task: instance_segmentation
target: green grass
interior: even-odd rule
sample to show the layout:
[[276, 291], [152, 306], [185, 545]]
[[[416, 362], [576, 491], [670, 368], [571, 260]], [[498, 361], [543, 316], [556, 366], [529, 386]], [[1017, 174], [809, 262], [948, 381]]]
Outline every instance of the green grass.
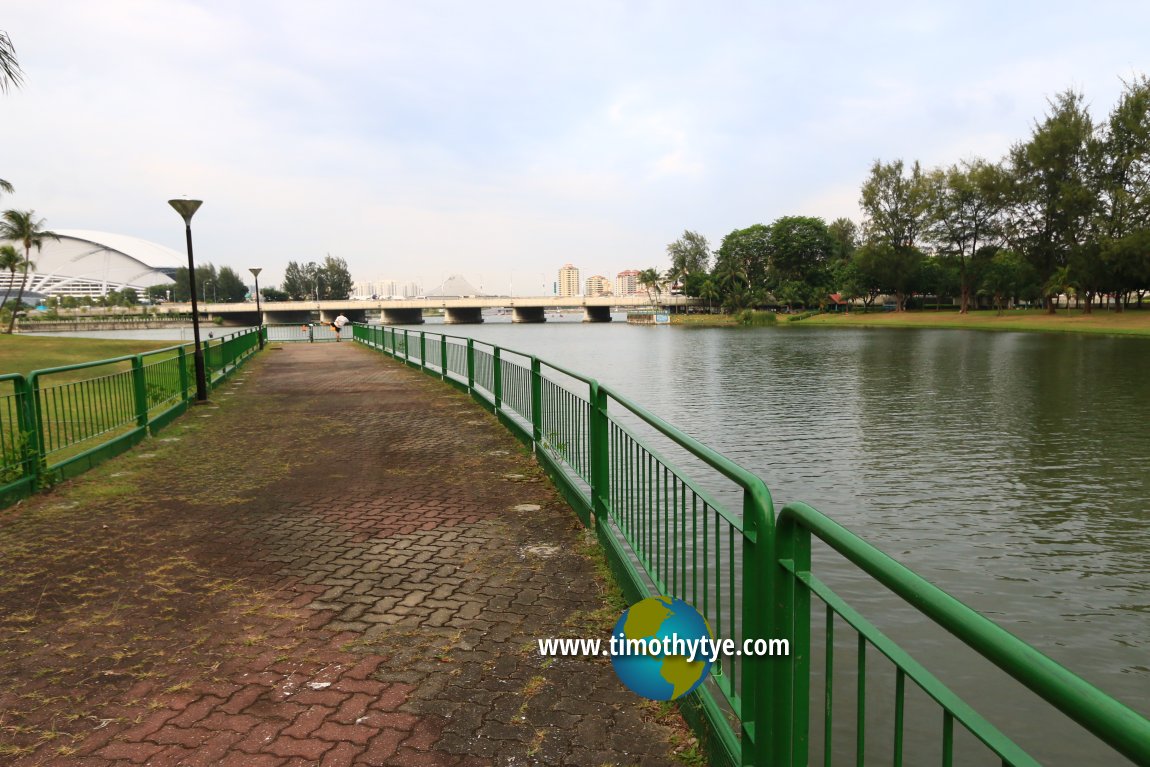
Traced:
[[180, 342], [169, 340], [116, 340], [30, 335], [0, 335], [0, 374], [17, 373], [27, 374], [34, 370], [112, 358], [176, 345]]
[[866, 313], [857, 312], [816, 315], [797, 324], [839, 327], [906, 327], [1073, 333], [1150, 336], [1150, 310], [1127, 310], [1121, 313], [1097, 310], [1088, 315], [1078, 310], [1062, 310], [1051, 316], [1042, 310], [1008, 310], [1000, 313], [990, 310], [973, 311], [965, 315], [949, 312], [921, 311]]

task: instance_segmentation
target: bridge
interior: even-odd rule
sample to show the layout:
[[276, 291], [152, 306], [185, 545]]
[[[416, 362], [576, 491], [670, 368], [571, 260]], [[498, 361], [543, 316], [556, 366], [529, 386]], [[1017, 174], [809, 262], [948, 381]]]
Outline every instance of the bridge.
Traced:
[[[405, 325], [422, 324], [425, 310], [443, 310], [445, 324], [482, 324], [484, 310], [507, 310], [514, 323], [545, 323], [547, 310], [582, 311], [584, 322], [610, 322], [612, 310], [634, 310], [652, 307], [653, 301], [645, 295], [619, 297], [561, 297], [553, 296], [531, 297], [483, 296], [369, 300], [282, 301], [273, 302], [262, 301], [258, 312], [254, 302], [238, 303], [198, 302], [201, 314], [220, 317], [230, 324], [250, 326], [265, 324], [292, 324], [313, 321], [329, 322], [341, 313], [357, 323], [377, 319], [388, 325]], [[700, 299], [683, 296], [660, 296], [659, 306], [675, 309], [704, 304]], [[159, 313], [191, 313], [191, 303], [166, 303], [157, 308]]]

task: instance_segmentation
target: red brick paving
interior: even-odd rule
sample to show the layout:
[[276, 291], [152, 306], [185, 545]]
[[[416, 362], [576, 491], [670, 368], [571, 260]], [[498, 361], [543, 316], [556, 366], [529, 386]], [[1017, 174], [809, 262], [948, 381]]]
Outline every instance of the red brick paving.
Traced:
[[[252, 767], [383, 765], [671, 764], [672, 728], [651, 720], [650, 710], [623, 689], [603, 660], [569, 658], [546, 663], [531, 650], [536, 637], [566, 635], [603, 604], [577, 521], [511, 436], [461, 394], [354, 344], [270, 347], [242, 375], [155, 440], [55, 491], [0, 513], [0, 552], [6, 567], [0, 597], [0, 714], [0, 765], [218, 765]], [[525, 552], [526, 545], [559, 545], [559, 553], [545, 561]], [[541, 512], [514, 511], [522, 503], [541, 504]]]

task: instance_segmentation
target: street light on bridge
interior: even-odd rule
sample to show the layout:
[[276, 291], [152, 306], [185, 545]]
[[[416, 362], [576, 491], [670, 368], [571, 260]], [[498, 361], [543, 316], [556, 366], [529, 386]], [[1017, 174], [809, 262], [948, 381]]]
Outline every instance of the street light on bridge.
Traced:
[[257, 305], [258, 325], [258, 343], [261, 350], [264, 348], [263, 330], [263, 320], [260, 299], [258, 279], [258, 275], [262, 270], [262, 268], [249, 268], [250, 273], [252, 274], [255, 280], [255, 292]]
[[187, 247], [189, 284], [192, 308], [193, 333], [194, 341], [194, 362], [196, 382], [196, 400], [202, 402], [207, 401], [207, 385], [204, 358], [200, 340], [197, 294], [195, 280], [195, 271], [190, 223], [193, 216], [202, 204], [201, 200], [175, 199], [168, 202], [184, 220], [186, 227], [186, 241]]

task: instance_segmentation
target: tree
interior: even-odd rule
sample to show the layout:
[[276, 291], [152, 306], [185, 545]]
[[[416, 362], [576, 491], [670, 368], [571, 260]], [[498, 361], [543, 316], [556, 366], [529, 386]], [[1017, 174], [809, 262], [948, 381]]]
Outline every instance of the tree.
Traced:
[[931, 208], [927, 235], [942, 254], [952, 256], [957, 260], [960, 295], [960, 313], [968, 313], [973, 283], [968, 272], [968, 264], [980, 247], [990, 244], [996, 244], [1001, 240], [1003, 203], [1006, 186], [1004, 174], [1001, 169], [982, 160], [974, 160], [955, 165], [945, 170], [935, 170], [928, 177], [931, 199]]
[[834, 243], [834, 251], [832, 257], [832, 263], [844, 263], [849, 262], [858, 246], [859, 236], [858, 226], [850, 219], [842, 217], [831, 222], [827, 227], [829, 233]]
[[0, 307], [4, 306], [10, 297], [12, 284], [14, 283], [16, 270], [21, 267], [22, 260], [18, 252], [12, 244], [5, 244], [0, 247], [0, 271], [8, 270], [9, 274], [9, 278], [3, 301], [0, 301]]
[[637, 278], [637, 282], [645, 287], [649, 298], [651, 298], [657, 308], [659, 304], [660, 287], [661, 277], [657, 268], [650, 268], [641, 270]]
[[1150, 236], [1150, 87], [1150, 80], [1143, 76], [1127, 83], [1123, 94], [1111, 113], [1107, 122], [1100, 127], [1095, 153], [1099, 195], [1094, 224], [1099, 240], [1097, 249], [1098, 269], [1109, 289], [1118, 295], [1115, 310], [1122, 311], [1125, 293], [1147, 287], [1150, 282], [1150, 251], [1145, 247]]
[[[218, 280], [216, 269], [213, 264], [201, 264], [195, 268], [195, 279], [198, 291], [197, 300], [205, 301], [213, 295], [212, 291]], [[182, 266], [177, 268], [174, 276], [175, 284], [171, 287], [173, 300], [179, 302], [189, 302], [191, 298], [191, 293], [187, 267]], [[218, 297], [218, 288], [215, 293]]]
[[671, 259], [676, 282], [690, 274], [705, 273], [709, 270], [710, 252], [709, 245], [705, 237], [686, 229], [680, 238], [666, 247]]
[[999, 249], [990, 260], [983, 273], [981, 283], [982, 292], [993, 296], [993, 305], [1000, 315], [1008, 299], [1018, 298], [1034, 281], [1033, 267], [1021, 255], [1009, 250]]
[[290, 297], [288, 293], [273, 287], [261, 288], [260, 292], [264, 300], [269, 301], [284, 301], [289, 300]]
[[0, 93], [6, 93], [10, 86], [19, 87], [23, 81], [23, 73], [20, 67], [13, 44], [6, 32], [0, 31]]
[[830, 262], [835, 250], [835, 241], [823, 219], [815, 217], [791, 216], [780, 218], [770, 225], [768, 239], [769, 244], [767, 285], [779, 302], [790, 306], [797, 303], [806, 306], [819, 305], [830, 291]]
[[867, 241], [883, 241], [897, 249], [915, 247], [927, 223], [930, 206], [930, 188], [918, 162], [914, 163], [909, 176], [904, 175], [904, 165], [902, 159], [886, 164], [876, 160], [871, 169], [870, 177], [863, 184], [860, 197], [860, 206], [869, 217], [863, 226]]
[[225, 266], [218, 271], [215, 283], [218, 289], [218, 300], [225, 302], [241, 302], [247, 297], [248, 287], [232, 268]]
[[864, 244], [856, 253], [856, 261], [859, 277], [863, 282], [866, 291], [875, 295], [882, 293], [893, 294], [896, 300], [896, 311], [904, 311], [907, 297], [919, 289], [921, 281], [921, 267], [925, 256], [919, 249], [912, 247], [896, 247], [885, 241], [876, 241]]
[[721, 293], [714, 279], [710, 277], [706, 277], [703, 282], [701, 287], [698, 292], [698, 297], [708, 302], [708, 312], [713, 312], [713, 303], [721, 299]]
[[1014, 144], [1008, 158], [1011, 173], [1007, 212], [1007, 240], [1011, 247], [1026, 258], [1037, 273], [1039, 282], [1048, 288], [1044, 300], [1048, 313], [1055, 313], [1057, 293], [1048, 292], [1058, 287], [1059, 280], [1052, 279], [1056, 272], [1067, 267], [1073, 251], [1083, 244], [1088, 234], [1088, 225], [1097, 207], [1097, 196], [1091, 188], [1089, 176], [1091, 142], [1094, 126], [1079, 93], [1069, 90], [1058, 95], [1050, 104], [1050, 111], [1042, 123], [1036, 123], [1029, 142]]
[[315, 263], [300, 264], [294, 261], [289, 261], [285, 270], [282, 288], [288, 295], [291, 300], [302, 300], [316, 296], [316, 273], [317, 267]]
[[916, 245], [927, 223], [930, 207], [930, 187], [917, 160], [913, 165], [909, 176], [904, 175], [904, 166], [901, 159], [888, 164], [876, 161], [872, 167], [870, 176], [863, 184], [860, 197], [860, 205], [868, 217], [864, 227], [867, 243], [873, 247], [868, 258], [873, 258], [882, 282], [896, 294], [896, 311], [903, 311], [906, 296], [917, 275], [922, 256]]
[[9, 210], [0, 215], [0, 240], [9, 240], [22, 244], [24, 248], [24, 255], [21, 281], [15, 305], [7, 330], [10, 335], [13, 331], [18, 308], [21, 304], [28, 277], [28, 272], [31, 267], [30, 253], [33, 246], [40, 252], [44, 239], [59, 239], [57, 234], [43, 228], [44, 219], [37, 219], [34, 210], [21, 211]]
[[759, 302], [765, 294], [770, 248], [770, 229], [767, 225], [757, 224], [747, 228], [733, 231], [726, 235], [716, 254], [714, 273], [726, 307], [734, 309], [746, 308]]
[[319, 269], [322, 279], [322, 298], [326, 300], [345, 300], [350, 297], [353, 287], [353, 281], [345, 260], [341, 258], [334, 258], [328, 255]]
[[0, 191], [5, 193], [10, 194], [14, 192], [14, 186], [9, 182], [0, 178]]

